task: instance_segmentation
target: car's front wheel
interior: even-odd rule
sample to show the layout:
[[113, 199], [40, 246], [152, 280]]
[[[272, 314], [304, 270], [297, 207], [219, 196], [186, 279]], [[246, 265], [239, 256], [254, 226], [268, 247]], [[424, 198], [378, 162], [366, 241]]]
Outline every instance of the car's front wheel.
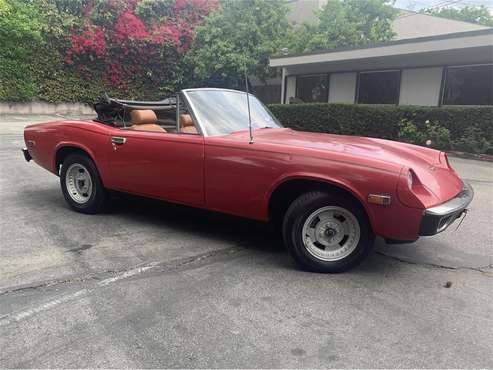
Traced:
[[83, 155], [77, 154], [71, 154], [63, 162], [60, 173], [60, 181], [63, 194], [66, 201], [72, 209], [82, 213], [93, 214], [99, 212], [103, 207], [107, 197], [107, 193], [103, 186], [96, 167], [93, 161], [89, 158]]
[[374, 239], [374, 235], [365, 212], [359, 204], [352, 199], [343, 195], [335, 195], [318, 191], [314, 191], [302, 195], [291, 204], [285, 215], [283, 225], [283, 237], [286, 245], [291, 254], [302, 267], [308, 270], [318, 272], [343, 272], [353, 267], [362, 261], [372, 249]]

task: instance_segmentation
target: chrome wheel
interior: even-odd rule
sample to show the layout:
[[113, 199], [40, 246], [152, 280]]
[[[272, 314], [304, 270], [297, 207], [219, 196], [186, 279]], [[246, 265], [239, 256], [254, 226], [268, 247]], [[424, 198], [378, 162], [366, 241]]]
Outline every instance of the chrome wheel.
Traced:
[[69, 195], [72, 200], [79, 204], [83, 204], [87, 202], [90, 198], [93, 190], [93, 186], [91, 176], [87, 168], [82, 165], [78, 163], [74, 163], [70, 165], [66, 172], [65, 180], [67, 191]]
[[349, 211], [343, 208], [335, 206], [327, 206], [318, 209], [311, 214], [305, 222], [302, 231], [303, 243], [307, 251], [314, 257], [323, 261], [338, 261], [350, 255], [356, 248], [360, 240], [360, 226], [355, 216]]

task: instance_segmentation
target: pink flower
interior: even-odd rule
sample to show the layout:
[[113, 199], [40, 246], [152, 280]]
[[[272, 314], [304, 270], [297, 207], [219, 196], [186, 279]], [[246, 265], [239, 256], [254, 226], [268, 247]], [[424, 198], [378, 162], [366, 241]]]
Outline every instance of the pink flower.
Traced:
[[120, 16], [116, 22], [114, 29], [114, 37], [116, 41], [122, 41], [126, 39], [137, 40], [142, 40], [146, 39], [149, 35], [146, 29], [144, 24], [131, 10], [127, 10]]
[[170, 43], [175, 46], [179, 46], [180, 42], [180, 33], [177, 27], [173, 24], [167, 24], [159, 25], [155, 24], [152, 29], [152, 33], [151, 40], [156, 44], [162, 45], [165, 44]]

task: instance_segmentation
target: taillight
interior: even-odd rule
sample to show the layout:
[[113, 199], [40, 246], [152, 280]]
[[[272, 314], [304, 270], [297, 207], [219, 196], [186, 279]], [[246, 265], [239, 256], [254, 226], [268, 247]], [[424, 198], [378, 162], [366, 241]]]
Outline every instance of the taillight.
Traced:
[[408, 171], [407, 180], [409, 190], [410, 189], [412, 189], [413, 181], [413, 176], [411, 171]]

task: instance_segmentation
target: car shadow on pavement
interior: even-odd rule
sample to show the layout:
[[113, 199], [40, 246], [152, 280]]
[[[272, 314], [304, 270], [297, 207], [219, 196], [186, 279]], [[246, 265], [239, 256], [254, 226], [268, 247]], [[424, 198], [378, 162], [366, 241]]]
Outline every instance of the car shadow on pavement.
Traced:
[[[231, 244], [246, 250], [253, 250], [257, 254], [262, 254], [262, 260], [268, 259], [279, 268], [292, 270], [301, 268], [290, 257], [283, 243], [280, 233], [275, 231], [271, 225], [265, 223], [211, 211], [125, 194], [116, 193], [112, 195], [111, 206], [107, 209], [108, 214], [119, 217], [131, 222], [136, 221], [151, 225], [166, 227], [182, 233], [192, 234], [205, 237], [209, 240], [213, 239]], [[373, 253], [366, 261], [351, 271], [366, 274], [381, 273], [383, 269], [390, 273], [395, 263], [384, 257]]]
[[125, 218], [129, 220], [133, 219], [158, 226], [165, 226], [180, 232], [192, 233], [199, 236], [205, 236], [220, 239], [248, 249], [256, 249], [271, 253], [284, 253], [285, 250], [281, 239], [268, 224], [212, 211], [205, 210], [126, 194], [115, 194], [108, 210], [109, 214]]
[[[283, 244], [280, 233], [275, 231], [269, 224], [220, 213], [157, 200], [120, 193], [112, 193], [112, 199], [105, 212], [98, 216], [115, 218], [114, 222], [125, 228], [133, 228], [138, 229], [140, 225], [147, 225], [157, 229], [161, 228], [185, 235], [193, 235], [200, 239], [202, 237], [206, 243], [228, 244], [241, 249], [254, 251], [255, 257], [280, 269], [301, 271], [299, 267], [290, 256]], [[386, 274], [394, 269], [396, 260], [374, 253], [358, 267], [347, 273], [368, 274], [381, 274], [384, 269]], [[63, 212], [71, 212], [58, 192], [51, 189], [42, 189], [36, 193], [27, 195], [41, 211], [49, 204]], [[81, 248], [70, 249], [71, 253]]]

